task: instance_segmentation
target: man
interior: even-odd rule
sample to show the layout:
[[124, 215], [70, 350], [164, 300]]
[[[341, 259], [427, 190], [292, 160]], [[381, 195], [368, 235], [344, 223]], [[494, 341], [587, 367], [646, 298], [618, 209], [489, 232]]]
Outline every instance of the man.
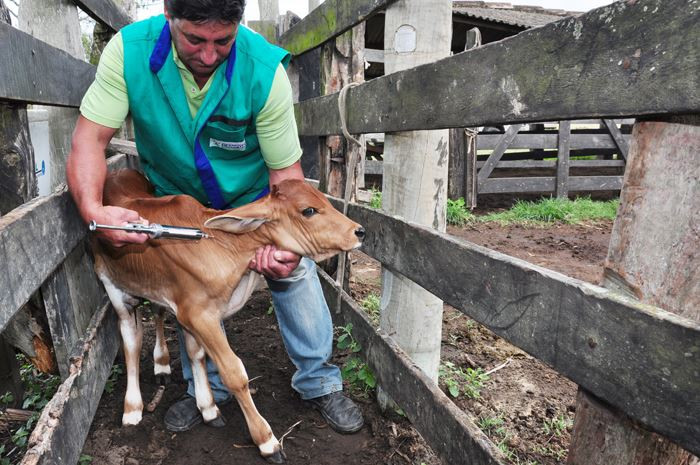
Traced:
[[[104, 50], [94, 82], [84, 97], [67, 165], [68, 186], [84, 220], [117, 226], [141, 220], [136, 212], [102, 204], [102, 190], [106, 174], [105, 147], [131, 111], [142, 168], [159, 195], [187, 194], [218, 210], [240, 206], [265, 195], [271, 186], [289, 178], [304, 179], [300, 164], [301, 151], [293, 112], [291, 88], [284, 69], [290, 57], [287, 52], [266, 42], [261, 36], [240, 25], [246, 0], [165, 0], [165, 15], [134, 23], [116, 34]], [[249, 267], [267, 277], [286, 350], [297, 369], [291, 386], [339, 432], [350, 433], [359, 430], [364, 422], [359, 408], [342, 393], [342, 382], [338, 368], [328, 363], [332, 348], [332, 323], [312, 261], [267, 245], [259, 250]], [[170, 407], [165, 417], [167, 429], [184, 432], [203, 420], [196, 405], [190, 362], [183, 343], [182, 327], [178, 327], [183, 375], [189, 384], [187, 394]], [[231, 398], [211, 360], [207, 362], [208, 376], [216, 404], [228, 403]], [[101, 238], [116, 246], [147, 241], [145, 234], [110, 231], [101, 233]], [[209, 424], [223, 427], [223, 418], [217, 418]]]

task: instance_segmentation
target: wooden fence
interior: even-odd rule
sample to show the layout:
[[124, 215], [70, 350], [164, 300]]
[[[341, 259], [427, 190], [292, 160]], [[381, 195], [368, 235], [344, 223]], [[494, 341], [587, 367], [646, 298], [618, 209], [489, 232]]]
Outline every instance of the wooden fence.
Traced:
[[[696, 454], [700, 454], [700, 369], [700, 324], [617, 292], [595, 286], [357, 205], [350, 205], [348, 216], [363, 224], [368, 232], [363, 251], [412, 280], [644, 425]], [[700, 113], [700, 97], [696, 80], [700, 14], [689, 0], [642, 0], [611, 5], [574, 19], [567, 19], [433, 63], [379, 78], [348, 91], [348, 127], [351, 133], [384, 132], [590, 118], [616, 118]], [[0, 332], [36, 291], [42, 291], [64, 383], [41, 415], [22, 464], [76, 463], [118, 347], [115, 315], [106, 306], [85, 257], [85, 228], [65, 188], [47, 197], [30, 201], [0, 219]], [[332, 280], [321, 276], [330, 303], [341, 297], [340, 313], [333, 315], [338, 324], [354, 323], [354, 334], [382, 386], [401, 407], [419, 432], [446, 463], [496, 464], [506, 459], [466, 413], [461, 411], [412, 363], [385, 332], [373, 328], [360, 309]], [[5, 24], [0, 26], [0, 101], [14, 105], [32, 103], [77, 107], [95, 69]], [[378, 0], [329, 0], [279, 39], [297, 54], [308, 51], [354, 26], [391, 2]], [[338, 93], [301, 102], [296, 107], [300, 135], [323, 136], [341, 133], [337, 107]], [[79, 3], [115, 30], [123, 24], [110, 0], [84, 0]], [[122, 154], [111, 163], [135, 165], [135, 157]], [[428, 92], [423, 84], [429, 77], [433, 84]]]
[[[698, 66], [697, 30], [686, 36], [700, 15], [687, 1], [647, 1], [617, 3], [575, 18], [570, 18], [432, 63], [378, 78], [349, 90], [346, 103], [348, 131], [353, 134], [511, 124], [512, 129], [527, 123], [603, 118], [618, 149], [627, 142], [610, 120], [655, 115], [699, 114], [700, 98], [694, 69]], [[652, 430], [662, 434], [695, 454], [700, 453], [700, 375], [697, 358], [700, 324], [617, 292], [581, 281], [358, 205], [350, 205], [348, 215], [365, 226], [369, 234], [362, 250], [393, 271], [402, 274], [528, 353]], [[322, 281], [330, 303], [343, 296], [337, 324], [353, 323], [353, 331], [379, 381], [445, 463], [501, 464], [506, 460], [467, 414], [456, 409], [445, 395], [415, 367], [383, 330], [375, 330], [358, 306], [326, 276]], [[300, 133], [305, 136], [327, 136], [341, 133], [337, 94], [301, 101], [295, 108]], [[296, 34], [312, 36], [320, 43], [314, 22], [303, 20], [280, 39], [284, 47]], [[322, 17], [342, 8], [343, 1], [326, 1]], [[490, 159], [481, 166], [492, 170], [498, 160]], [[334, 30], [346, 30], [354, 24], [351, 20]], [[511, 142], [518, 133], [515, 129], [506, 133]], [[558, 190], [550, 179], [545, 190]], [[526, 140], [525, 146], [545, 144]], [[653, 43], [652, 51], [639, 55]], [[613, 188], [622, 187], [618, 177]]]
[[[500, 131], [493, 127], [483, 128], [479, 131], [467, 128], [451, 130], [448, 193], [450, 199], [464, 198], [469, 206], [476, 207], [478, 194], [500, 194], [547, 193], [566, 198], [571, 193], [587, 193], [601, 191], [619, 191], [622, 185], [624, 171], [633, 120], [606, 120], [580, 120], [538, 123], [533, 125], [517, 124]], [[365, 175], [383, 176], [383, 160], [366, 160]], [[374, 140], [375, 153], [382, 153], [383, 135], [379, 134]]]

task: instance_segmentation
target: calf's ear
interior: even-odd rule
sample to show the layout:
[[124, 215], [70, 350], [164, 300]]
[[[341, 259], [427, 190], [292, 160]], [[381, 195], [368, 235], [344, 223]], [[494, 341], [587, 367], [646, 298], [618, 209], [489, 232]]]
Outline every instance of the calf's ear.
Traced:
[[229, 213], [211, 218], [205, 222], [204, 226], [209, 228], [216, 229], [236, 234], [243, 234], [255, 230], [269, 220], [266, 218], [252, 218], [236, 216]]

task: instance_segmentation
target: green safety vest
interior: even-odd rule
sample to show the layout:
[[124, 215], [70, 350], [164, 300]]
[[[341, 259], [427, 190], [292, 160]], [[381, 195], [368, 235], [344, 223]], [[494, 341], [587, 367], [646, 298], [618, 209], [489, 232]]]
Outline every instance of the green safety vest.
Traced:
[[126, 26], [121, 30], [124, 49], [124, 74], [141, 166], [156, 190], [156, 195], [189, 194], [204, 204], [220, 209], [236, 207], [250, 202], [266, 193], [269, 181], [268, 171], [261, 154], [255, 126], [257, 115], [266, 103], [276, 71], [280, 63], [286, 66], [291, 58], [288, 52], [267, 42], [262, 36], [241, 25], [229, 57], [216, 70], [211, 85], [199, 110], [193, 120], [189, 109], [179, 70], [172, 57], [170, 29], [165, 16], [161, 15]]

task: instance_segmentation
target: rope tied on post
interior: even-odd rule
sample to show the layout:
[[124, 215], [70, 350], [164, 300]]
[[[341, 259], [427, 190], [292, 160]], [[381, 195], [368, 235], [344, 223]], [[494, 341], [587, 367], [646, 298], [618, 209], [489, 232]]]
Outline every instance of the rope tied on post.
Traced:
[[359, 140], [353, 137], [349, 132], [347, 126], [346, 114], [347, 108], [346, 102], [347, 94], [350, 88], [356, 87], [360, 85], [360, 83], [354, 82], [350, 82], [343, 87], [340, 91], [338, 101], [338, 105], [341, 127], [344, 137], [359, 146], [363, 145]]
[[[348, 207], [356, 180], [356, 168], [358, 160], [355, 151], [350, 150], [346, 150], [346, 179], [343, 200], [343, 214], [347, 216]], [[349, 132], [347, 127], [346, 114], [347, 107], [346, 103], [347, 93], [349, 89], [360, 85], [360, 83], [354, 82], [349, 82], [340, 90], [338, 101], [338, 107], [342, 132], [346, 139], [361, 147], [364, 143], [352, 136]], [[347, 257], [347, 252], [342, 252], [339, 257], [336, 275], [336, 282], [339, 288], [338, 297], [335, 308], [336, 313], [340, 313], [342, 302], [342, 292], [344, 284], [345, 274], [345, 269]]]

